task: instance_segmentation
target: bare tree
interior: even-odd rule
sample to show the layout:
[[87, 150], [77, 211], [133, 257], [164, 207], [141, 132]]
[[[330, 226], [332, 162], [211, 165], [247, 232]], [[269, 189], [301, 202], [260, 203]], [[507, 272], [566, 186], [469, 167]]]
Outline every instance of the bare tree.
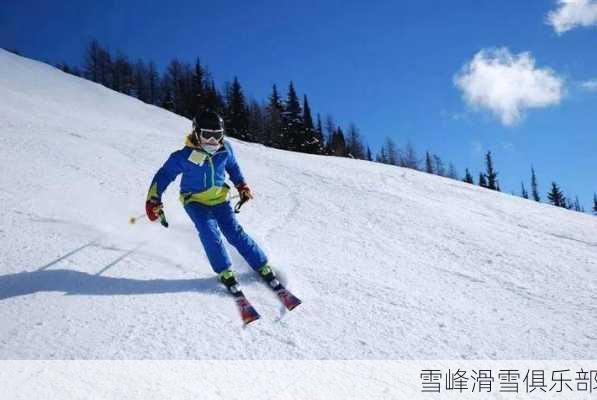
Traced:
[[433, 168], [435, 172], [435, 174], [442, 176], [446, 176], [446, 172], [444, 164], [442, 160], [438, 155], [434, 154], [433, 157]]
[[393, 165], [398, 165], [399, 161], [399, 155], [398, 148], [396, 144], [392, 138], [388, 137], [386, 137], [384, 145], [385, 154], [386, 162]]
[[419, 161], [417, 157], [416, 152], [413, 146], [409, 140], [404, 150], [400, 155], [400, 166], [417, 170], [419, 169]]
[[449, 166], [447, 176], [452, 179], [458, 180], [459, 178], [458, 173], [453, 163], [449, 163]]

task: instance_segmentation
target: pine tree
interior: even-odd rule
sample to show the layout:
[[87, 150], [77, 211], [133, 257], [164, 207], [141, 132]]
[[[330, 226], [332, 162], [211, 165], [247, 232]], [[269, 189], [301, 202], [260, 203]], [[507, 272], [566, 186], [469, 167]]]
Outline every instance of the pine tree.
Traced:
[[303, 109], [304, 137], [304, 143], [301, 144], [301, 150], [308, 153], [313, 154], [317, 154], [321, 144], [319, 141], [317, 132], [314, 125], [312, 117], [311, 110], [309, 105], [307, 96], [304, 94], [303, 103]]
[[147, 74], [148, 96], [148, 103], [151, 104], [157, 105], [160, 98], [160, 78], [155, 65], [152, 60], [147, 67]]
[[248, 107], [248, 130], [250, 133], [250, 137], [257, 142], [261, 143], [265, 143], [265, 131], [266, 121], [264, 109], [265, 107], [260, 105], [256, 100], [252, 100]]
[[205, 86], [206, 71], [201, 64], [199, 58], [196, 59], [191, 79], [190, 98], [189, 111], [194, 115], [198, 114], [206, 109], [206, 84]]
[[302, 112], [300, 103], [294, 87], [293, 82], [290, 82], [284, 111], [282, 114], [282, 148], [289, 150], [296, 151], [301, 150], [305, 143], [304, 130], [304, 122], [302, 119]]
[[303, 101], [303, 118], [304, 126], [306, 130], [313, 130], [315, 129], [308, 100], [307, 96], [305, 95], [304, 94]]
[[191, 119], [195, 117], [197, 113], [197, 108], [195, 95], [194, 88], [194, 73], [193, 69], [189, 63], [185, 62], [182, 65], [182, 73], [180, 85], [181, 89], [182, 113], [185, 117]]
[[268, 104], [266, 108], [266, 138], [265, 145], [278, 148], [282, 148], [282, 115], [284, 110], [281, 99], [278, 93], [275, 83], [272, 88], [272, 94], [270, 95]]
[[317, 117], [317, 128], [316, 128], [319, 134], [323, 136], [323, 130], [321, 116], [318, 112]]
[[326, 143], [325, 154], [331, 155], [332, 153], [332, 144], [333, 136], [336, 130], [336, 127], [335, 122], [332, 116], [328, 114], [327, 116], [326, 114], [325, 125], [325, 136], [326, 140], [325, 141]]
[[470, 184], [474, 184], [474, 180], [473, 177], [467, 167], [465, 170], [465, 176], [463, 180], [465, 182]]
[[531, 182], [532, 194], [532, 198], [533, 200], [538, 202], [540, 201], [540, 197], [538, 189], [538, 185], [534, 167], [532, 167], [531, 172], [532, 170]]
[[347, 155], [346, 150], [346, 142], [344, 134], [341, 128], [337, 127], [332, 135], [330, 146], [331, 155], [343, 157]]
[[364, 146], [362, 142], [360, 133], [358, 129], [354, 123], [351, 123], [349, 126], [347, 142], [347, 155], [353, 158], [360, 159], [365, 159], [365, 153]]
[[225, 115], [226, 129], [228, 135], [244, 140], [253, 141], [253, 139], [249, 134], [249, 122], [248, 111], [244, 95], [240, 84], [236, 76], [227, 94], [227, 107]]
[[366, 160], [371, 161], [373, 161], [371, 150], [369, 146], [367, 146]]
[[224, 111], [225, 107], [223, 98], [220, 92], [216, 88], [215, 83], [212, 79], [205, 87], [205, 95], [206, 99], [205, 104], [205, 108], [215, 112], [221, 115]]
[[174, 104], [171, 87], [167, 80], [163, 79], [160, 89], [161, 97], [160, 107], [170, 111], [174, 111]]
[[558, 207], [562, 207], [567, 208], [567, 202], [565, 197], [563, 193], [556, 183], [557, 182], [552, 182], [552, 188], [550, 192], [549, 192], [547, 196], [551, 204]]
[[594, 197], [593, 202], [594, 200], [593, 207], [593, 212], [596, 216], [597, 214], [597, 193], [594, 193]]
[[494, 170], [492, 157], [491, 155], [491, 151], [489, 151], [486, 155], [486, 170], [487, 184], [487, 188], [494, 190], [499, 190], [499, 185], [497, 179], [497, 177], [498, 173]]
[[529, 197], [529, 195], [524, 185], [524, 182], [521, 182], [521, 196], [526, 199], [530, 198]]
[[482, 187], [487, 188], [487, 180], [485, 174], [481, 172], [479, 176], [479, 186]]
[[147, 78], [148, 78], [147, 68], [143, 60], [139, 59], [136, 63], [134, 69], [134, 94], [139, 100], [147, 103], [149, 99], [149, 91]]
[[426, 153], [425, 164], [425, 172], [429, 173], [430, 174], [434, 174], [433, 162], [430, 154], [428, 150]]
[[323, 154], [325, 150], [326, 145], [324, 137], [324, 133], [320, 114], [318, 112], [317, 117], [317, 118], [316, 138], [318, 142], [317, 154]]

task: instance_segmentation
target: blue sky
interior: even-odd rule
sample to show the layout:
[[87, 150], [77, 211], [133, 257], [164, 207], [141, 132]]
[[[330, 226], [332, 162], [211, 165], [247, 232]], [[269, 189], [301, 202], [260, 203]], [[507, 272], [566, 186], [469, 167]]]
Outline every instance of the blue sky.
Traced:
[[[47, 61], [80, 64], [86, 43], [95, 37], [113, 51], [121, 50], [132, 58], [152, 59], [162, 68], [173, 56], [193, 62], [197, 56], [209, 67], [219, 85], [238, 76], [247, 95], [264, 100], [275, 82], [284, 92], [291, 78], [300, 94], [307, 93], [314, 112], [330, 113], [342, 126], [354, 121], [375, 152], [387, 135], [402, 143], [410, 140], [420, 153], [427, 149], [454, 163], [460, 173], [469, 167], [476, 177], [483, 164], [483, 153], [492, 150], [503, 190], [519, 192], [521, 179], [528, 185], [531, 164], [535, 166], [543, 196], [552, 180], [558, 181], [568, 195], [578, 194], [585, 208], [590, 208], [593, 192], [597, 190], [597, 92], [589, 82], [597, 77], [597, 28], [590, 9], [584, 10], [584, 27], [564, 18], [557, 26], [546, 24], [548, 14], [563, 7], [556, 0], [450, 1], [267, 1], [249, 2], [227, 1], [179, 1], [174, 7], [158, 1], [63, 1], [58, 4], [25, 0], [0, 6], [0, 47], [18, 49], [23, 55]], [[495, 71], [498, 79], [508, 79], [518, 68], [529, 86], [514, 84], [509, 93], [490, 83], [481, 71], [499, 60], [494, 49], [505, 48], [513, 63]], [[481, 50], [485, 55], [475, 70], [469, 68], [469, 86], [458, 87], [454, 80]], [[504, 108], [512, 105], [521, 117], [504, 124]], [[526, 51], [534, 64], [524, 71], [519, 54]], [[467, 93], [485, 94], [488, 86], [489, 98], [472, 96], [468, 103], [463, 96]], [[556, 82], [557, 91], [543, 86]]]

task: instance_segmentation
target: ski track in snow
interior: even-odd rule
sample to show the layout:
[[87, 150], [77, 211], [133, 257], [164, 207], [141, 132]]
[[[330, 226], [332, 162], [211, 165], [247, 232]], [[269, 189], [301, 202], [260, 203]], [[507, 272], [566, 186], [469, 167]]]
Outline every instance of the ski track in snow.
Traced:
[[129, 217], [143, 213], [144, 199], [151, 177], [171, 152], [181, 147], [191, 123], [183, 118], [47, 66], [0, 50], [0, 149], [3, 171], [0, 177], [0, 247], [0, 359], [22, 359], [497, 359], [520, 358], [559, 359], [596, 358], [597, 305], [597, 219], [411, 170], [362, 161], [298, 154], [231, 140], [248, 181], [257, 197], [243, 208], [239, 218], [246, 230], [264, 247], [281, 278], [305, 303], [292, 312], [284, 312], [275, 296], [263, 286], [235, 250], [230, 252], [246, 294], [263, 318], [243, 329], [235, 306], [213, 275], [194, 229], [178, 201], [178, 179], [163, 196], [170, 229], [141, 220], [135, 225], [126, 224]]

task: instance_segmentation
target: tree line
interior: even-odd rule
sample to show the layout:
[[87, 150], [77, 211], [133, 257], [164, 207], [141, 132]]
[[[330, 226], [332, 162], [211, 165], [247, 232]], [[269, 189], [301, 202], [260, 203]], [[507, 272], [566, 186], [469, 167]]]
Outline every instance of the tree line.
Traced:
[[[579, 212], [586, 212], [580, 202], [577, 195], [573, 198], [565, 196], [564, 192], [554, 180], [546, 196], [550, 204], [560, 207]], [[492, 190], [501, 191], [498, 178], [498, 172], [495, 170], [491, 151], [488, 151], [485, 156], [485, 172], [481, 172], [478, 179], [479, 186]], [[531, 166], [530, 176], [531, 184], [531, 192], [529, 193], [523, 181], [521, 183], [521, 190], [519, 194], [523, 198], [532, 200], [537, 202], [541, 202], [541, 197], [539, 193], [538, 182], [534, 167]], [[463, 181], [474, 185], [474, 179], [467, 168]], [[594, 202], [592, 211], [597, 215], [597, 194], [594, 194]]]
[[169, 62], [163, 73], [159, 73], [154, 61], [147, 62], [140, 59], [133, 63], [122, 53], [112, 54], [95, 39], [86, 47], [83, 64], [80, 68], [62, 63], [57, 66], [64, 71], [87, 79], [119, 92], [133, 96], [144, 102], [158, 106], [190, 119], [200, 111], [210, 109], [222, 115], [226, 125], [227, 135], [247, 141], [260, 143], [271, 147], [300, 152], [365, 158], [363, 141], [355, 125], [351, 124], [347, 137], [329, 114], [325, 119], [325, 131], [320, 113], [314, 117], [306, 94], [299, 98], [293, 82], [289, 82], [285, 98], [279, 91], [277, 86], [273, 85], [269, 98], [263, 102], [247, 98], [237, 76], [230, 82], [226, 82], [220, 91], [209, 71], [198, 59], [192, 64], [175, 58]]
[[[190, 119], [202, 110], [210, 109], [222, 115], [225, 120], [227, 135], [246, 141], [259, 143], [276, 148], [313, 154], [347, 157], [372, 161], [409, 168], [474, 184], [475, 180], [467, 168], [462, 180], [452, 162], [445, 162], [439, 155], [427, 151], [421, 160], [410, 142], [402, 149], [391, 137], [387, 137], [375, 157], [356, 124], [351, 123], [345, 131], [329, 113], [322, 119], [320, 112], [314, 118], [306, 93], [300, 98], [292, 81], [289, 82], [285, 97], [281, 95], [277, 86], [273, 85], [269, 96], [264, 102], [247, 98], [237, 77], [223, 85], [223, 91], [218, 88], [208, 68], [197, 58], [193, 64], [175, 58], [170, 61], [163, 73], [159, 72], [154, 62], [139, 59], [133, 63], [122, 51], [114, 55], [96, 40], [92, 40], [87, 46], [81, 68], [63, 63], [56, 65], [63, 71], [96, 82], [116, 91], [135, 97], [141, 101], [161, 107]], [[557, 183], [553, 182], [546, 197], [552, 205], [581, 212], [585, 212], [576, 195], [574, 199], [567, 197]], [[487, 189], [501, 191], [491, 152], [485, 154], [485, 171], [480, 173], [476, 184]], [[531, 191], [530, 195], [522, 181], [520, 197], [541, 202], [535, 170], [531, 167]], [[597, 215], [597, 194], [594, 194], [592, 211]]]
[[[461, 180], [453, 163], [445, 163], [438, 154], [433, 154], [428, 151], [425, 153], [424, 160], [419, 159], [413, 147], [409, 142], [402, 150], [390, 137], [386, 139], [375, 161], [422, 171], [457, 180]], [[497, 169], [495, 169], [492, 152], [488, 151], [485, 155], [484, 171], [480, 172], [476, 182], [473, 176], [467, 167], [462, 182], [479, 186], [491, 190], [501, 192]], [[578, 196], [567, 197], [558, 184], [554, 181], [546, 195], [549, 204], [579, 212], [585, 212], [585, 208], [581, 205]], [[542, 201], [535, 169], [531, 166], [530, 176], [531, 186], [530, 194], [522, 181], [520, 193], [511, 193], [537, 202]], [[597, 193], [594, 194], [592, 211], [597, 216]]]
[[122, 51], [114, 55], [96, 40], [92, 40], [86, 48], [82, 68], [61, 63], [56, 66], [63, 71], [103, 85], [118, 92], [132, 96], [144, 102], [161, 107], [190, 119], [202, 110], [208, 109], [218, 112], [225, 120], [227, 135], [247, 141], [261, 143], [267, 146], [286, 150], [367, 160], [394, 163], [394, 152], [398, 150], [396, 146], [386, 155], [383, 150], [374, 157], [358, 127], [353, 122], [344, 130], [329, 113], [322, 118], [320, 113], [313, 113], [307, 95], [299, 96], [293, 82], [289, 82], [285, 95], [280, 92], [277, 85], [273, 85], [269, 96], [264, 102], [247, 98], [237, 77], [223, 85], [223, 91], [218, 88], [208, 68], [197, 58], [193, 64], [176, 58], [169, 62], [163, 73], [159, 72], [154, 62], [140, 59], [132, 63]]

